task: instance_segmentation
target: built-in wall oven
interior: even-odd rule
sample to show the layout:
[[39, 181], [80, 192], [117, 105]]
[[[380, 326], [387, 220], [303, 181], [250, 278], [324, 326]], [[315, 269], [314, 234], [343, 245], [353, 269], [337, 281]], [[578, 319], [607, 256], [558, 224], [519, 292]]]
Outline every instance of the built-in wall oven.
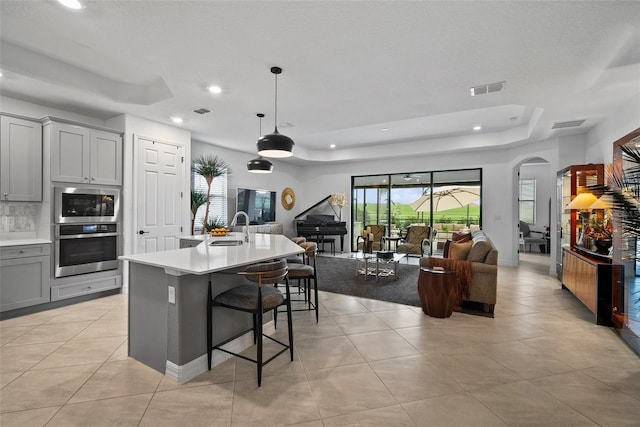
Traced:
[[91, 224], [55, 224], [55, 277], [62, 277], [114, 269], [118, 269], [118, 259], [120, 234], [117, 223], [95, 223]]
[[55, 277], [57, 278], [116, 269], [119, 267], [118, 258], [120, 250], [121, 233], [119, 219], [119, 201], [120, 193], [118, 188], [97, 188], [58, 186], [54, 188], [54, 243]]
[[120, 191], [116, 188], [109, 188], [105, 187], [99, 188], [56, 186], [54, 189], [54, 216], [55, 223], [61, 224], [66, 223], [117, 223], [119, 219]]

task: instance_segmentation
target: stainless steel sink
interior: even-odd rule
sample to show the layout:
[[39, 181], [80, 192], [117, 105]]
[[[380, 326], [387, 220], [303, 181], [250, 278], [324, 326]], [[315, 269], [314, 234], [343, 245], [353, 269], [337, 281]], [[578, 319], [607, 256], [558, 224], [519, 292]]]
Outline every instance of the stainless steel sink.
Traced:
[[243, 240], [216, 240], [218, 241], [213, 241], [209, 244], [212, 246], [238, 246], [243, 244]]

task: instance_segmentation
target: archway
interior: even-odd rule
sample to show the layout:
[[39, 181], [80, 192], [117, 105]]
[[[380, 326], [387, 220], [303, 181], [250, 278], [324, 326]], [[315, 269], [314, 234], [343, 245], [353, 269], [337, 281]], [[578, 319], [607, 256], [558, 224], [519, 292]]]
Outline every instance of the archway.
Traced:
[[540, 157], [531, 157], [523, 160], [515, 166], [517, 171], [514, 197], [517, 222], [515, 235], [517, 240], [517, 256], [518, 264], [524, 261], [540, 267], [541, 272], [551, 271], [552, 263], [551, 253], [553, 241], [551, 233], [552, 226], [555, 216], [552, 210], [552, 201], [555, 196], [556, 190], [555, 174], [549, 161]]

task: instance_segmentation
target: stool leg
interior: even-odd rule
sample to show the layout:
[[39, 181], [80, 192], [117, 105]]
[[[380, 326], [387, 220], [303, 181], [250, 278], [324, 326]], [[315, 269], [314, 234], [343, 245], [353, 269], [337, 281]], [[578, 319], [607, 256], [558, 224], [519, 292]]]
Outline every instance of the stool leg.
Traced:
[[317, 277], [314, 270], [314, 277], [313, 275], [314, 284], [315, 302], [316, 322], [320, 321], [319, 320], [319, 307], [317, 279]]
[[212, 296], [211, 281], [208, 284], [207, 309], [207, 328], [206, 326], [207, 334], [207, 352], [208, 370], [211, 370], [212, 358], [212, 302]]
[[258, 343], [257, 342], [256, 325], [257, 321], [256, 320], [256, 314], [254, 314], [252, 315], [253, 325], [253, 332], [254, 344]]
[[294, 359], [293, 336], [292, 317], [292, 313], [290, 296], [289, 292], [288, 279], [284, 279], [287, 281], [286, 291], [287, 303], [286, 301], [287, 312], [288, 330], [289, 342], [290, 358], [292, 362]]
[[262, 296], [261, 289], [259, 289], [258, 297], [259, 295], [257, 318], [257, 323], [255, 327], [255, 333], [258, 338], [257, 345], [257, 353], [256, 357], [257, 363], [257, 369], [258, 387], [262, 386], [261, 385], [263, 362], [263, 315]]
[[274, 329], [277, 329], [277, 323], [278, 311], [279, 310], [275, 309], [273, 314], [274, 322]]

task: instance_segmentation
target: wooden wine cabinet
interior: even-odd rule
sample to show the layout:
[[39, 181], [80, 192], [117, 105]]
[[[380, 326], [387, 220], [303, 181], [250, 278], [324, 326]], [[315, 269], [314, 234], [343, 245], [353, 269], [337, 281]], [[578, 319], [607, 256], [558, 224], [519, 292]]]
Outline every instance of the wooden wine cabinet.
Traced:
[[562, 285], [579, 299], [595, 316], [595, 322], [599, 325], [612, 326], [612, 287], [614, 270], [620, 266], [612, 265], [611, 260], [598, 259], [564, 248], [563, 253], [563, 266]]

